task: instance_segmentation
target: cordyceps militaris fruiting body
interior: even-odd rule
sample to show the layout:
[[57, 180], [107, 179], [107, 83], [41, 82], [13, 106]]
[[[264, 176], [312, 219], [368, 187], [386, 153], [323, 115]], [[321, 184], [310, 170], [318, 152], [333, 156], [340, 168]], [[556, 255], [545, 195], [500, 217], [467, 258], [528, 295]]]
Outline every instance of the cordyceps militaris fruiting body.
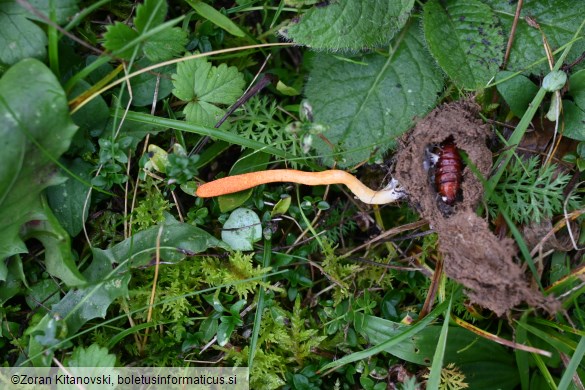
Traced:
[[393, 180], [384, 188], [378, 191], [370, 189], [354, 176], [347, 172], [339, 170], [328, 170], [320, 172], [307, 172], [289, 169], [274, 169], [276, 170], [260, 171], [226, 177], [201, 185], [196, 192], [197, 197], [213, 197], [237, 192], [265, 184], [279, 182], [288, 182], [312, 186], [319, 185], [342, 184], [346, 185], [354, 194], [359, 199], [363, 202], [369, 204], [384, 204], [391, 203], [401, 198], [405, 195], [397, 186], [397, 182]]

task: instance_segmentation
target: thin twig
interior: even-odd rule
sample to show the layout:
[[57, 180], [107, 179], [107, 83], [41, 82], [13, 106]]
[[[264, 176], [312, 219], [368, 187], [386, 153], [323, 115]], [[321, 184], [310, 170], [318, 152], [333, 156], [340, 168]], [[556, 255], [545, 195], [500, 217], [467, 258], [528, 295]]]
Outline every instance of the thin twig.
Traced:
[[506, 68], [509, 57], [514, 40], [515, 36], [516, 29], [520, 15], [521, 10], [523, 5], [523, 0], [519, 0], [517, 5], [515, 14], [508, 41], [505, 54], [502, 65], [502, 69]]
[[[146, 323], [150, 322], [152, 319], [152, 314], [156, 292], [158, 279], [159, 270], [160, 262], [160, 248], [161, 238], [163, 231], [163, 226], [161, 225], [158, 232], [156, 241], [156, 245], [155, 260], [156, 258], [153, 283], [147, 316]], [[151, 328], [146, 328], [142, 346], [141, 351], [144, 351], [148, 337], [149, 329]]]

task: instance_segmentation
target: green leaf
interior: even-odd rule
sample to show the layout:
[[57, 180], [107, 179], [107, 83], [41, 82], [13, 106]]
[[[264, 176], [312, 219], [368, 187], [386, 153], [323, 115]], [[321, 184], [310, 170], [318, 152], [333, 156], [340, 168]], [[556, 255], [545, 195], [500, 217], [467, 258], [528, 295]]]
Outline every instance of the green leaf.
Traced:
[[[66, 182], [47, 188], [47, 196], [48, 202], [57, 219], [61, 226], [63, 226], [70, 236], [75, 237], [80, 233], [87, 218], [87, 208], [84, 215], [83, 211], [86, 199], [88, 203], [85, 207], [89, 208], [91, 198], [86, 197], [90, 188], [76, 178], [68, 177]], [[65, 166], [73, 173], [88, 182], [92, 179], [90, 174], [94, 167], [80, 159], [77, 159]]]
[[[322, 124], [329, 128], [322, 134], [339, 149], [335, 159], [342, 167], [353, 165], [369, 158], [373, 150], [380, 156], [395, 143], [395, 139], [412, 126], [414, 118], [423, 116], [433, 108], [443, 84], [441, 75], [433, 62], [429, 57], [418, 28], [410, 25], [406, 32], [396, 44], [396, 50], [387, 57], [379, 54], [370, 54], [352, 58], [366, 65], [353, 62], [348, 62], [330, 55], [320, 54], [313, 61], [311, 72], [305, 93], [313, 109], [315, 123]], [[332, 165], [334, 161], [331, 157], [332, 148], [319, 137], [315, 137], [314, 143], [318, 153], [324, 157], [327, 164]]]
[[[449, 341], [445, 346], [444, 364], [453, 363], [465, 373], [470, 388], [475, 389], [513, 388], [518, 383], [517, 370], [514, 363], [514, 357], [504, 347], [480, 337], [462, 328], [456, 327], [449, 327]], [[415, 364], [424, 365], [431, 365], [442, 330], [441, 326], [429, 326], [410, 338], [386, 350], [389, 353], [401, 359]], [[389, 339], [395, 337], [411, 327], [409, 326], [361, 313], [356, 313], [355, 323], [361, 324], [359, 331], [368, 336], [370, 343], [375, 345], [385, 342]], [[493, 376], [493, 372], [498, 372], [497, 376]]]
[[[525, 113], [530, 103], [540, 88], [524, 75], [518, 75], [508, 80], [497, 84], [497, 89], [504, 99], [514, 114], [518, 117], [522, 117]], [[511, 76], [514, 72], [502, 71], [496, 75], [496, 81], [499, 81]]]
[[[188, 39], [186, 32], [174, 26], [173, 28], [165, 29], [151, 37], [144, 43], [143, 50], [148, 59], [153, 62], [161, 62], [179, 56], [185, 49]], [[134, 23], [138, 32], [143, 33], [163, 23], [168, 9], [166, 0], [147, 0], [138, 6]]]
[[138, 38], [139, 34], [128, 26], [120, 22], [115, 22], [114, 25], [108, 25], [106, 28], [106, 32], [104, 35], [104, 41], [103, 45], [107, 50], [124, 59], [129, 59], [135, 51], [135, 45], [133, 45], [126, 47], [129, 43]]
[[433, 56], [441, 67], [458, 86], [462, 88], [475, 89], [484, 87], [497, 72], [502, 61], [505, 46], [503, 33], [498, 25], [498, 21], [489, 7], [477, 0], [448, 0], [444, 2], [434, 0], [425, 4], [423, 24], [426, 41]]
[[[135, 51], [135, 47], [139, 44], [138, 38], [146, 34], [153, 29], [162, 25], [165, 20], [167, 12], [167, 3], [163, 0], [147, 0], [142, 4], [138, 5], [134, 22], [135, 30], [125, 24], [117, 22], [113, 25], [108, 26], [104, 38], [104, 47], [108, 50], [125, 59], [129, 59]], [[159, 62], [173, 58], [183, 52], [188, 39], [186, 33], [179, 28], [167, 26], [168, 27], [161, 27], [161, 30], [143, 39], [142, 44], [142, 49], [147, 58], [153, 62]], [[175, 24], [172, 21], [167, 23]]]
[[[49, 16], [53, 11], [55, 17], [54, 22], [61, 24], [68, 22], [70, 18], [76, 14], [79, 10], [78, 4], [80, 0], [60, 0], [56, 1], [52, 0], [30, 0], [27, 2], [37, 10], [46, 16]], [[27, 18], [43, 23], [47, 23], [37, 15], [23, 8], [21, 8]], [[9, 4], [11, 3], [16, 4], [19, 2], [9, 0], [5, 2]], [[16, 6], [20, 7], [22, 6], [18, 5]]]
[[[438, 305], [424, 318], [415, 324], [402, 329], [398, 333], [386, 338], [384, 341], [370, 348], [344, 356], [344, 357], [327, 364], [321, 368], [322, 371], [332, 368], [337, 368], [352, 362], [368, 358], [376, 354], [393, 347], [412, 337], [423, 330], [446, 309], [448, 302], [443, 302]], [[363, 314], [358, 312], [353, 312], [354, 316], [354, 326], [358, 332], [366, 325], [363, 319]]]
[[[0, 166], [0, 260], [16, 253], [23, 253], [27, 251], [23, 241], [19, 237], [19, 228], [26, 222], [32, 219], [32, 210], [37, 208], [40, 194], [46, 187], [59, 183], [53, 163], [66, 151], [77, 128], [70, 119], [65, 93], [52, 72], [38, 60], [28, 59], [20, 62], [9, 69], [0, 80], [0, 115], [3, 119], [3, 124], [0, 128], [0, 137], [2, 144], [0, 150], [4, 162]], [[34, 96], [34, 104], [30, 103]]]
[[235, 24], [231, 20], [211, 6], [200, 0], [186, 0], [187, 3], [200, 15], [219, 27], [231, 34], [237, 37], [244, 37], [245, 33]]
[[565, 72], [558, 70], [560, 71], [552, 71], [545, 76], [543, 80], [542, 87], [548, 92], [554, 92], [559, 90], [566, 84], [567, 80], [567, 76]]
[[[95, 284], [84, 289], [71, 292], [53, 310], [61, 313], [68, 321], [69, 329], [77, 329], [88, 320], [97, 317], [104, 317], [107, 307], [117, 297], [127, 294], [127, 284], [131, 275], [127, 272], [128, 267], [139, 267], [151, 264], [156, 252], [156, 243], [159, 232], [160, 225], [144, 230], [106, 250], [93, 248], [94, 259], [90, 266], [84, 273], [89, 281]], [[202, 230], [194, 226], [179, 222], [169, 217], [162, 226], [162, 232], [160, 244], [160, 251], [161, 261], [175, 263], [182, 260], [187, 256], [202, 252], [211, 247], [222, 246], [221, 242]], [[87, 297], [94, 305], [80, 305], [74, 308], [76, 302], [82, 302], [81, 297]], [[116, 263], [121, 265], [112, 270], [112, 265]]]
[[43, 314], [47, 313], [49, 308], [60, 300], [60, 293], [59, 284], [51, 278], [40, 280], [37, 284], [32, 285], [25, 298], [27, 304], [30, 308]]
[[25, 281], [22, 263], [20, 256], [14, 256], [4, 261], [0, 261], [0, 306], [4, 305], [4, 303], [17, 294], [26, 292], [24, 287]]
[[226, 112], [217, 105], [231, 105], [243, 94], [244, 81], [243, 77], [236, 68], [222, 64], [218, 67], [213, 66], [204, 58], [198, 58], [178, 63], [177, 68], [177, 74], [173, 75], [173, 94], [178, 98], [188, 103], [184, 109], [187, 121], [211, 127], [217, 123]]
[[[72, 115], [73, 122], [80, 127], [73, 139], [69, 153], [73, 155], [81, 155], [86, 152], [95, 153], [95, 148], [92, 137], [100, 136], [107, 125], [110, 115], [108, 106], [102, 96], [97, 96]], [[91, 88], [90, 84], [84, 80], [79, 80], [68, 95], [68, 99], [72, 99]]]
[[574, 353], [571, 358], [562, 377], [558, 387], [559, 390], [565, 390], [574, 387], [574, 378], [577, 373], [580, 364], [582, 364], [585, 353], [585, 336], [581, 336], [580, 340], [576, 348]]
[[92, 344], [88, 347], [76, 347], [73, 351], [70, 358], [66, 362], [66, 367], [114, 367], [116, 362], [116, 355], [108, 353], [108, 348], [103, 348], [96, 344]]
[[434, 389], [438, 389], [441, 382], [441, 374], [444, 364], [445, 351], [447, 343], [449, 330], [450, 329], [449, 324], [451, 312], [452, 296], [448, 307], [444, 316], [444, 320], [442, 325], [433, 359], [433, 361], [427, 383], [427, 388]]
[[[568, 0], [541, 0], [524, 2], [520, 15], [520, 21], [517, 26], [514, 36], [514, 41], [507, 66], [507, 70], [516, 71], [524, 71], [535, 61], [546, 58], [542, 40], [542, 35], [539, 30], [528, 25], [525, 21], [526, 16], [532, 17], [540, 26], [546, 37], [551, 48], [556, 49], [570, 41], [584, 19], [581, 12], [575, 12], [575, 2]], [[509, 37], [515, 13], [517, 2], [494, 0], [483, 0], [484, 3], [490, 6], [504, 28], [504, 36]], [[565, 59], [565, 63], [571, 63], [576, 60], [579, 55], [585, 51], [585, 39], [575, 42], [569, 56]], [[551, 71], [546, 60], [531, 68], [528, 72], [534, 74], [545, 74]]]
[[[157, 101], [164, 99], [171, 93], [172, 87], [170, 76], [175, 69], [175, 66], [166, 66], [157, 69], [156, 72], [146, 72], [132, 78], [130, 81], [132, 89], [132, 105], [138, 107], [149, 106], [153, 104], [153, 100], [157, 87]], [[153, 64], [148, 58], [144, 58], [136, 62], [137, 69], [142, 69]], [[123, 105], [129, 100], [129, 95], [124, 95]], [[157, 77], [159, 81], [157, 82]]]
[[[112, 112], [112, 116], [119, 118], [125, 118], [125, 124], [127, 128], [126, 133], [131, 133], [134, 127], [141, 127], [144, 129], [166, 129], [170, 128], [187, 132], [192, 133], [209, 136], [231, 144], [234, 144], [271, 154], [286, 159], [288, 156], [286, 152], [267, 144], [253, 140], [245, 138], [237, 134], [208, 126], [202, 126], [198, 124], [188, 123], [182, 120], [175, 120], [137, 112], [130, 111], [126, 113], [118, 112]], [[220, 145], [220, 148], [212, 149], [217, 153], [218, 150], [225, 150], [225, 145]], [[203, 161], [205, 165], [210, 162], [211, 158], [209, 155]], [[143, 136], [146, 130], [140, 132]], [[205, 151], [202, 156], [205, 156]]]
[[563, 105], [565, 124], [565, 130], [563, 136], [579, 141], [585, 141], [585, 111], [581, 109], [574, 103], [568, 100], [563, 100]]
[[[235, 175], [257, 171], [265, 169], [271, 157], [270, 154], [255, 151], [251, 150], [247, 150], [243, 155], [232, 167], [230, 171], [230, 175]], [[253, 189], [246, 190], [231, 194], [223, 195], [218, 198], [218, 202], [221, 212], [228, 212], [235, 209], [245, 203], [250, 197], [253, 191]]]
[[[93, 260], [83, 274], [88, 281], [87, 285], [80, 289], [70, 290], [61, 301], [52, 307], [52, 315], [57, 315], [65, 321], [69, 334], [74, 334], [88, 321], [95, 318], [104, 318], [108, 308], [116, 298], [128, 295], [128, 284], [130, 280], [129, 268], [150, 265], [155, 256], [157, 237], [162, 226], [162, 233], [160, 243], [160, 252], [161, 262], [177, 262], [182, 260], [187, 256], [202, 252], [211, 247], [221, 247], [227, 250], [227, 246], [204, 231], [194, 226], [179, 222], [168, 216], [167, 220], [160, 226], [155, 226], [142, 231], [106, 250], [96, 248], [92, 250]], [[50, 356], [38, 342], [31, 338], [29, 348], [29, 355], [35, 364], [41, 364], [45, 358]], [[49, 323], [52, 317], [47, 314], [30, 332], [39, 332], [45, 334]]]
[[[226, 345], [228, 343], [229, 339], [235, 328], [235, 324], [231, 321], [222, 321], [219, 325], [217, 332], [217, 337], [218, 345], [222, 347]], [[222, 319], [224, 318], [223, 316]]]
[[167, 14], [168, 8], [167, 2], [164, 0], [145, 0], [144, 3], [138, 5], [136, 11], [136, 15], [133, 21], [136, 28], [140, 33], [148, 30], [163, 23]]
[[[161, 247], [160, 251], [161, 261], [175, 263], [184, 259], [186, 255], [190, 255], [202, 252], [211, 247], [219, 247], [225, 249], [229, 249], [229, 247], [203, 230], [189, 224], [179, 222], [173, 219], [170, 215], [166, 215], [166, 221], [162, 226]], [[151, 264], [156, 252], [156, 240], [159, 233], [159, 226], [155, 226], [142, 231], [107, 250], [94, 249], [94, 255], [105, 256], [118, 263], [129, 259], [131, 267], [138, 267]]]
[[286, 195], [279, 200], [273, 208], [273, 209], [270, 214], [271, 218], [276, 216], [279, 215], [285, 214], [288, 210], [291, 204], [292, 199], [290, 196]]
[[571, 75], [569, 82], [569, 91], [572, 97], [574, 102], [580, 109], [585, 111], [585, 68]]
[[247, 251], [253, 249], [253, 244], [262, 238], [262, 229], [260, 220], [256, 213], [251, 210], [244, 208], [240, 208], [233, 211], [223, 226], [222, 235], [222, 240], [228, 244], [234, 250]]
[[41, 242], [45, 249], [45, 256], [44, 260], [47, 272], [51, 275], [60, 279], [68, 286], [78, 286], [86, 283], [86, 281], [79, 271], [71, 252], [71, 243], [69, 234], [63, 229], [47, 204], [42, 202], [44, 204], [38, 206], [38, 210], [30, 217], [33, 219], [22, 228], [20, 233], [23, 240], [34, 238]]
[[143, 51], [147, 58], [153, 62], [162, 62], [178, 56], [185, 51], [185, 46], [188, 42], [188, 38], [186, 32], [177, 27], [166, 29], [148, 39], [143, 46]]
[[[24, 8], [15, 0], [5, 0], [0, 2], [0, 49], [0, 63], [8, 65], [12, 65], [23, 59], [33, 57], [39, 59], [43, 59], [46, 55], [47, 36], [42, 27], [30, 20], [37, 20], [42, 24], [47, 23], [36, 15], [29, 12]], [[61, 24], [67, 21], [68, 18], [78, 12], [77, 0], [61, 0], [57, 2], [46, 0], [31, 0], [27, 2], [33, 6], [36, 10], [47, 16], [51, 14], [53, 9], [55, 17], [54, 23]]]
[[0, 47], [5, 48], [0, 51], [0, 62], [4, 64], [12, 65], [25, 58], [30, 58], [45, 59], [46, 53], [47, 37], [43, 29], [20, 14], [13, 15], [2, 12], [2, 8], [0, 8]]
[[347, 49], [361, 50], [365, 48], [372, 48], [388, 44], [392, 38], [404, 25], [414, 4], [414, 0], [398, 0], [392, 1], [362, 0], [358, 2], [351, 0], [338, 0], [326, 6], [311, 8], [303, 15], [298, 23], [294, 23], [279, 32], [299, 45], [306, 45], [318, 49], [330, 49], [334, 50]]

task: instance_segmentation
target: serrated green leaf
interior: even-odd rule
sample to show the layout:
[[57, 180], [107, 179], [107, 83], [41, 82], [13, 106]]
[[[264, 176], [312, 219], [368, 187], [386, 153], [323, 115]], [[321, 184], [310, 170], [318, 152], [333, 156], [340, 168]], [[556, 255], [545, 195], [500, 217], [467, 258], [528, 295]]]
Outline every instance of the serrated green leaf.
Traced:
[[[39, 196], [46, 187], [60, 182], [53, 164], [68, 148], [77, 128], [71, 120], [65, 94], [60, 84], [51, 71], [38, 60], [28, 59], [20, 62], [9, 69], [0, 80], [0, 115], [3, 119], [3, 124], [0, 128], [0, 137], [2, 144], [0, 151], [3, 157], [3, 164], [0, 164], [0, 261], [13, 254], [26, 252], [26, 248], [19, 236], [19, 228], [33, 217], [31, 213], [38, 209]], [[30, 103], [34, 96], [34, 104]]]
[[425, 37], [430, 51], [441, 67], [459, 87], [471, 89], [483, 88], [497, 72], [502, 61], [505, 47], [503, 32], [499, 26], [497, 20], [489, 7], [478, 0], [449, 0], [444, 2], [434, 0], [425, 4], [423, 22]]
[[106, 32], [104, 35], [104, 41], [103, 46], [109, 51], [122, 58], [127, 59], [131, 57], [135, 49], [134, 45], [127, 47], [128, 44], [139, 36], [138, 32], [132, 29], [127, 25], [120, 22], [115, 22], [114, 25], [110, 25], [106, 27]]
[[146, 41], [143, 47], [144, 54], [153, 62], [162, 62], [178, 56], [185, 51], [185, 46], [188, 41], [187, 33], [176, 26], [162, 31]]
[[296, 43], [309, 46], [318, 49], [330, 49], [334, 50], [347, 49], [359, 50], [388, 44], [396, 32], [403, 27], [414, 4], [414, 0], [398, 0], [392, 1], [362, 0], [358, 2], [351, 0], [338, 0], [321, 7], [314, 7], [310, 9], [303, 15], [298, 23], [294, 23], [279, 32], [285, 36], [291, 39]]
[[[165, 0], [148, 0], [138, 6], [136, 16], [133, 21], [136, 30], [131, 28], [125, 24], [117, 22], [113, 25], [108, 26], [104, 38], [104, 47], [118, 56], [126, 59], [130, 58], [139, 42], [135, 41], [138, 37], [159, 26], [164, 23], [167, 12], [167, 5]], [[142, 42], [141, 48], [149, 60], [156, 62], [167, 60], [176, 56], [184, 51], [184, 47], [187, 42], [187, 34], [178, 28], [168, 26], [163, 28], [155, 34], [150, 36]]]
[[[546, 58], [541, 32], [537, 29], [530, 26], [524, 21], [527, 16], [533, 18], [540, 26], [546, 37], [549, 44], [553, 50], [569, 42], [583, 21], [582, 12], [575, 12], [576, 2], [568, 0], [540, 0], [524, 2], [520, 15], [520, 21], [517, 26], [514, 36], [514, 41], [507, 66], [507, 70], [514, 71], [523, 71], [535, 61]], [[505, 37], [509, 36], [515, 13], [517, 2], [494, 0], [483, 0], [484, 3], [490, 6], [503, 27]], [[575, 42], [565, 62], [572, 63], [581, 53], [585, 52], [585, 40]], [[550, 70], [547, 60], [526, 71], [530, 74], [547, 74]]]
[[234, 23], [231, 20], [211, 6], [200, 0], [186, 0], [187, 3], [199, 14], [214, 24], [231, 34], [237, 37], [244, 37], [245, 33]]
[[116, 355], [108, 353], [108, 349], [92, 343], [89, 347], [76, 347], [73, 351], [70, 357], [66, 362], [66, 367], [114, 367], [116, 360]]
[[251, 210], [244, 208], [240, 208], [233, 211], [224, 225], [222, 231], [222, 240], [228, 244], [234, 250], [247, 251], [253, 249], [253, 244], [262, 238], [262, 229], [260, 220], [256, 213]]
[[[418, 27], [411, 25], [396, 46], [396, 50], [388, 57], [377, 54], [363, 55], [357, 58], [363, 65], [353, 62], [342, 61], [330, 55], [320, 54], [314, 59], [311, 72], [305, 93], [313, 108], [314, 122], [328, 127], [323, 135], [338, 148], [339, 155], [333, 156], [340, 166], [346, 167], [368, 159], [373, 153], [380, 155], [393, 145], [396, 138], [409, 129], [415, 117], [422, 117], [434, 106], [443, 84], [442, 77], [425, 48]], [[316, 136], [314, 143], [317, 151], [329, 166], [335, 161], [330, 157], [333, 151], [330, 145]]]
[[134, 19], [134, 25], [139, 32], [143, 32], [163, 23], [167, 14], [168, 6], [166, 0], [145, 0], [144, 3], [138, 5], [136, 11], [136, 15]]
[[[522, 75], [518, 75], [510, 79], [501, 83], [497, 84], [497, 89], [504, 99], [514, 114], [518, 117], [522, 117], [539, 89], [539, 87], [526, 77]], [[496, 81], [499, 81], [511, 76], [514, 72], [502, 71], [497, 74]]]
[[174, 88], [172, 92], [176, 97], [188, 103], [184, 110], [187, 121], [210, 127], [214, 126], [226, 112], [216, 105], [224, 105], [228, 106], [234, 103], [243, 94], [244, 81], [243, 77], [236, 68], [222, 64], [218, 67], [213, 66], [203, 57], [178, 63], [177, 68], [177, 73], [173, 75], [173, 82]]

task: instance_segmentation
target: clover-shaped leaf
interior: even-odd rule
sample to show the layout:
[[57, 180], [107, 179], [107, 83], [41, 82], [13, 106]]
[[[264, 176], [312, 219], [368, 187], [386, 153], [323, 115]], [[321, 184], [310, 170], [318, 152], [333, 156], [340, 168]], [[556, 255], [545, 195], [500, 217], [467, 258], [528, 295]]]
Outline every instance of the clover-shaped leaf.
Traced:
[[[166, 2], [162, 0], [147, 0], [142, 4], [138, 5], [135, 18], [133, 19], [134, 29], [123, 23], [117, 22], [113, 25], [108, 26], [104, 38], [104, 47], [118, 56], [128, 60], [131, 57], [135, 48], [140, 42], [137, 38], [163, 23], [168, 10], [168, 6]], [[167, 27], [143, 40], [142, 50], [145, 56], [153, 62], [163, 61], [175, 57], [184, 51], [184, 47], [187, 42], [187, 35], [184, 31], [177, 27]]]
[[205, 58], [198, 58], [178, 63], [177, 68], [177, 73], [173, 75], [174, 88], [172, 93], [178, 98], [188, 102], [183, 111], [187, 121], [196, 123], [205, 126], [212, 126], [219, 121], [225, 112], [219, 105], [230, 106], [241, 96], [245, 82], [242, 76], [235, 67], [229, 67], [223, 63], [219, 67], [212, 66]]

